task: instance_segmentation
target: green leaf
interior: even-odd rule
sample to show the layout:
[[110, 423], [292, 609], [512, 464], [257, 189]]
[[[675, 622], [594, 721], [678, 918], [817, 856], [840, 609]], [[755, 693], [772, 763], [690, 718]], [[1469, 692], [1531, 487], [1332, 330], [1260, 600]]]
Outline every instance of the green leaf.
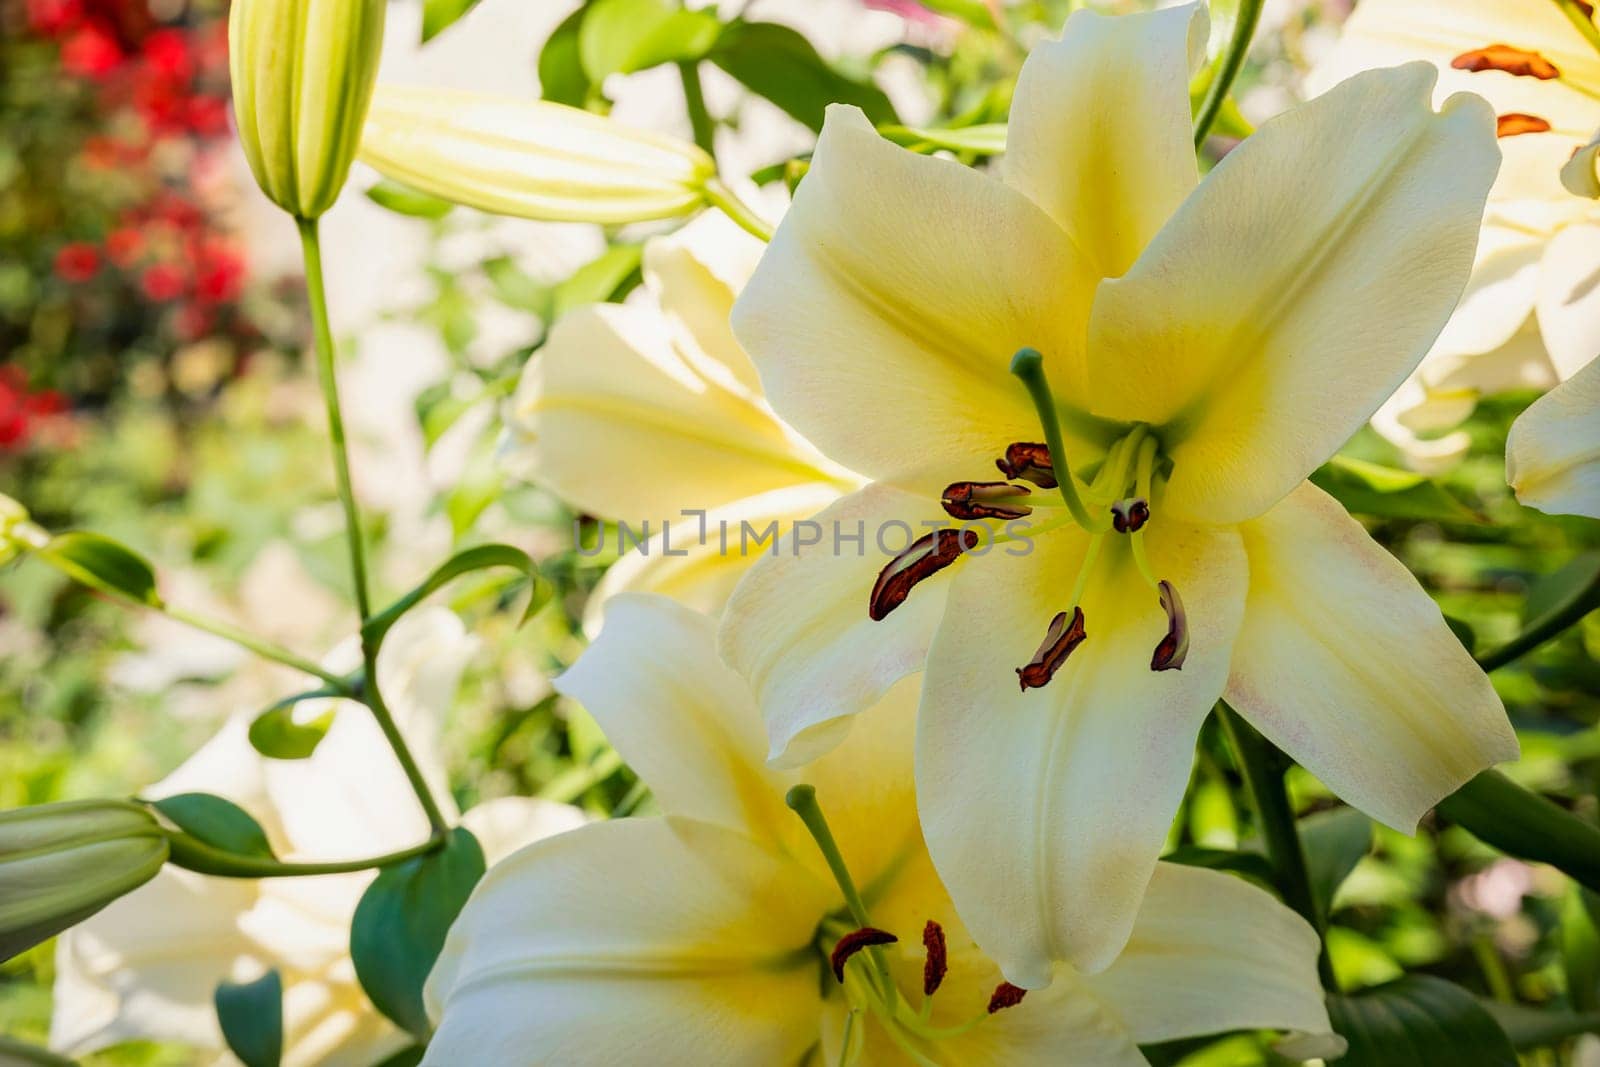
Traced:
[[1522, 1005], [1482, 1001], [1483, 1006], [1498, 1022], [1516, 1049], [1523, 1050], [1556, 1045], [1572, 1037], [1584, 1034], [1600, 1034], [1600, 1011], [1573, 1012], [1542, 1009]]
[[595, 259], [585, 264], [554, 289], [550, 318], [552, 322], [568, 311], [578, 306], [615, 300], [626, 294], [639, 280], [643, 246], [638, 244], [618, 244], [612, 246]]
[[1381, 518], [1387, 518], [1481, 524], [1488, 521], [1436, 483], [1418, 473], [1390, 468], [1341, 455], [1335, 457], [1311, 475], [1311, 481], [1337, 499], [1351, 512]]
[[751, 91], [764, 98], [813, 131], [820, 131], [827, 105], [835, 102], [859, 106], [875, 125], [898, 124], [898, 118], [887, 96], [872, 83], [849, 78], [830, 66], [803, 35], [787, 27], [770, 23], [736, 21], [724, 28], [708, 58]]
[[1591, 589], [1600, 570], [1600, 552], [1587, 552], [1577, 556], [1553, 572], [1542, 576], [1530, 587], [1522, 608], [1522, 619], [1525, 629], [1546, 618], [1564, 612]]
[[422, 999], [423, 985], [436, 960], [448, 930], [486, 869], [482, 849], [469, 831], [459, 827], [451, 831], [442, 849], [382, 870], [363, 895], [353, 916], [351, 932], [351, 954], [359, 980], [376, 1007], [394, 1022], [421, 1038], [430, 1030]]
[[1559, 930], [1563, 968], [1565, 972], [1568, 998], [1574, 1008], [1585, 1012], [1600, 1008], [1600, 935], [1594, 920], [1594, 909], [1600, 900], [1594, 893], [1575, 884], [1570, 886], [1563, 901]]
[[382, 179], [367, 189], [365, 195], [370, 201], [390, 211], [401, 215], [433, 220], [442, 218], [454, 209], [454, 204], [402, 183], [388, 179]]
[[1498, 771], [1484, 771], [1438, 805], [1438, 811], [1483, 841], [1517, 858], [1551, 864], [1592, 890], [1600, 892], [1600, 829], [1514, 782]]
[[376, 1063], [371, 1067], [418, 1067], [426, 1052], [426, 1046], [421, 1044], [415, 1044], [402, 1049]]
[[74, 1061], [55, 1054], [46, 1049], [4, 1036], [0, 1034], [0, 1064], [18, 1067], [76, 1067]]
[[722, 23], [709, 11], [688, 11], [664, 0], [595, 0], [587, 9], [578, 32], [579, 55], [584, 73], [596, 85], [613, 73], [631, 73], [669, 62], [693, 62], [702, 59], [717, 41]]
[[479, 0], [424, 0], [422, 35], [422, 42], [428, 42], [463, 16], [477, 4]]
[[229, 854], [267, 859], [276, 859], [265, 833], [257, 821], [245, 810], [227, 799], [212, 794], [195, 792], [180, 794], [155, 800], [150, 804], [180, 829], [202, 843]]
[[322, 688], [293, 695], [276, 703], [258, 715], [249, 728], [248, 735], [251, 745], [262, 755], [272, 759], [289, 760], [303, 759], [312, 755], [334, 721], [337, 711], [332, 707], [311, 719], [300, 721], [295, 718], [296, 709], [302, 701], [340, 696], [332, 688]]
[[987, 5], [980, 0], [921, 0], [922, 6], [931, 11], [958, 19], [978, 28], [989, 29], [997, 28], [991, 12]]
[[219, 1023], [228, 1046], [247, 1067], [278, 1067], [282, 1057], [283, 1034], [282, 984], [278, 971], [270, 970], [260, 978], [248, 983], [221, 982], [215, 989], [213, 998]]
[[1369, 850], [1372, 842], [1372, 823], [1365, 815], [1353, 808], [1341, 807], [1314, 814], [1298, 821], [1298, 827], [1305, 852], [1312, 890], [1323, 914], [1327, 913], [1339, 887]]
[[878, 132], [887, 139], [918, 152], [926, 153], [941, 149], [987, 156], [1001, 154], [1006, 149], [1007, 125], [999, 123], [991, 123], [951, 129], [937, 129], [891, 125], [882, 126]]
[[549, 101], [581, 108], [588, 102], [593, 84], [584, 69], [580, 52], [581, 24], [589, 8], [581, 6], [560, 24], [546, 42], [539, 55], [537, 68], [542, 97]]
[[498, 567], [508, 567], [523, 572], [532, 587], [532, 595], [522, 618], [524, 622], [545, 605], [550, 595], [550, 585], [541, 577], [536, 563], [523, 550], [504, 544], [489, 544], [463, 550], [439, 566], [421, 584], [366, 622], [363, 627], [363, 634], [374, 646], [379, 645], [390, 628], [405, 614], [427, 597], [457, 577], [475, 571]]
[[1356, 996], [1329, 995], [1328, 1004], [1335, 1031], [1350, 1042], [1347, 1054], [1336, 1061], [1341, 1067], [1516, 1067], [1518, 1061], [1509, 1038], [1492, 1015], [1467, 991], [1440, 978], [1416, 974]]
[[500, 256], [485, 261], [481, 267], [493, 288], [498, 299], [509, 307], [533, 313], [545, 317], [552, 302], [549, 288], [536, 281], [509, 257]]
[[71, 531], [54, 536], [36, 555], [77, 581], [98, 591], [155, 607], [162, 605], [153, 568], [146, 560], [118, 542], [98, 534], [82, 531]]

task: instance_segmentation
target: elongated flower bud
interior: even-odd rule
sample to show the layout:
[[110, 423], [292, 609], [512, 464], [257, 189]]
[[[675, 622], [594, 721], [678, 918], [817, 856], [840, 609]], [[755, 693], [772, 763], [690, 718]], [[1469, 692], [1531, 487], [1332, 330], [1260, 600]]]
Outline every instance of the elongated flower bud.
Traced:
[[167, 840], [151, 812], [130, 802], [93, 800], [36, 806], [0, 812], [0, 960], [7, 959], [86, 918], [153, 877], [167, 860]]
[[361, 145], [360, 158], [388, 177], [447, 200], [489, 212], [540, 220], [611, 224], [673, 217], [692, 213], [707, 202], [706, 187], [715, 177], [715, 165], [707, 154], [692, 144], [631, 128], [583, 110], [543, 101], [521, 100], [468, 92], [382, 85], [377, 89]]
[[26, 508], [13, 498], [0, 493], [0, 565], [7, 563], [23, 552], [41, 547], [49, 541], [49, 534], [31, 521], [29, 513]]
[[296, 218], [315, 219], [332, 206], [345, 182], [356, 151], [375, 80], [383, 35], [385, 0], [234, 0], [230, 16], [230, 60], [235, 114], [241, 143], [255, 178], [268, 197]]

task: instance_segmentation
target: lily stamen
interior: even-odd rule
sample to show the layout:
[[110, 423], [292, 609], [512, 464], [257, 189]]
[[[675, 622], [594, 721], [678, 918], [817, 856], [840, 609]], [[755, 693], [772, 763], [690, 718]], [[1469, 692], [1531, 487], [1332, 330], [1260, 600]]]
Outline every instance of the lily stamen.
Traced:
[[1075, 605], [1069, 622], [1068, 612], [1058, 613], [1051, 621], [1044, 640], [1029, 663], [1016, 670], [1021, 690], [1040, 688], [1048, 684], [1073, 651], [1086, 640], [1083, 611]]
[[941, 503], [948, 515], [963, 521], [986, 519], [1010, 520], [1023, 518], [1033, 513], [1033, 507], [1015, 501], [1032, 494], [1028, 487], [1005, 482], [954, 482], [941, 494]]
[[1167, 616], [1167, 632], [1152, 653], [1151, 671], [1177, 670], [1182, 668], [1189, 649], [1189, 631], [1184, 606], [1174, 586], [1163, 579], [1158, 586], [1161, 605]]
[[1008, 479], [1028, 481], [1040, 488], [1053, 489], [1058, 487], [1051, 454], [1047, 445], [1041, 443], [1018, 442], [1008, 445], [1004, 457], [995, 461], [997, 467]]
[[933, 574], [953, 564], [962, 554], [979, 546], [980, 538], [975, 530], [940, 529], [916, 540], [880, 571], [869, 596], [869, 617], [874, 621], [880, 621], [905, 602], [916, 585]]

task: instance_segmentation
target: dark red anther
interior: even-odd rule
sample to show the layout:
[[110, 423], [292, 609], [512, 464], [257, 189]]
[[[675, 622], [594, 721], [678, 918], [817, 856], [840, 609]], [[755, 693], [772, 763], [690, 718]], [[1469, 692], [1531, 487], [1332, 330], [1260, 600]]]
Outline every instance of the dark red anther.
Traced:
[[1496, 43], [1462, 53], [1453, 58], [1451, 64], [1453, 68], [1472, 72], [1499, 71], [1516, 76], [1532, 77], [1541, 80], [1557, 79], [1560, 75], [1559, 69], [1541, 54], [1509, 45]]
[[1027, 990], [1007, 982], [1001, 982], [992, 993], [987, 1009], [989, 1014], [1013, 1007], [1021, 1003], [1026, 994]]
[[1129, 498], [1113, 504], [1111, 508], [1114, 530], [1119, 533], [1132, 533], [1142, 528], [1149, 519], [1151, 512], [1148, 504], [1143, 498]]
[[1005, 482], [969, 482], [953, 483], [945, 489], [940, 499], [946, 512], [953, 517], [965, 521], [984, 519], [1010, 520], [1026, 517], [1032, 513], [1032, 507], [1015, 501], [1015, 498], [1030, 495], [1030, 490], [1025, 486], [1018, 486]]
[[836, 979], [842, 984], [844, 980], [844, 967], [851, 957], [861, 950], [873, 946], [894, 943], [898, 940], [896, 936], [886, 931], [870, 927], [864, 927], [841, 936], [830, 956], [830, 963]]
[[1080, 607], [1074, 607], [1070, 622], [1065, 612], [1058, 613], [1051, 621], [1044, 641], [1026, 666], [1017, 669], [1021, 691], [1046, 686], [1071, 653], [1086, 639], [1084, 615]]
[[1160, 602], [1167, 615], [1167, 632], [1158, 644], [1152, 656], [1151, 671], [1162, 671], [1182, 668], [1189, 649], [1189, 632], [1184, 606], [1176, 590], [1169, 582], [1162, 580], [1158, 584]]
[[1040, 488], [1051, 489], [1058, 486], [1048, 446], [1041, 443], [1018, 442], [1008, 445], [1004, 457], [996, 461], [997, 468], [1008, 478], [1028, 481]]
[[941, 529], [918, 539], [893, 559], [878, 575], [869, 598], [869, 617], [874, 621], [880, 621], [905, 601], [918, 583], [955, 562], [962, 553], [978, 546], [980, 539], [976, 530]]
[[921, 937], [926, 951], [923, 975], [923, 990], [925, 996], [932, 996], [940, 986], [948, 970], [947, 946], [942, 927], [935, 921], [930, 919], [926, 923]]

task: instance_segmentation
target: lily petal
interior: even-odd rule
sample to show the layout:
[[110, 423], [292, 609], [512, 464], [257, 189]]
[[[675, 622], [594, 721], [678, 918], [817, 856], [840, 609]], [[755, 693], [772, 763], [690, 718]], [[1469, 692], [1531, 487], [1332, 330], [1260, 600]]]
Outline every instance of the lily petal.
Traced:
[[1306, 483], [1265, 515], [1241, 527], [1249, 559], [1250, 588], [1244, 625], [1237, 640], [1226, 698], [1263, 734], [1350, 803], [1392, 827], [1409, 833], [1428, 809], [1486, 767], [1518, 757], [1517, 741], [1493, 686], [1446, 625], [1440, 611], [1409, 572], [1382, 548], [1328, 494]]
[[966, 924], [1011, 982], [1034, 989], [1050, 981], [1053, 961], [1066, 960], [1088, 973], [1105, 968], [1123, 947], [1190, 774], [1195, 737], [1226, 682], [1227, 664], [1244, 605], [1247, 563], [1236, 532], [1185, 526], [1165, 520], [1146, 528], [1152, 566], [1182, 591], [1190, 622], [1190, 649], [1182, 670], [1152, 671], [1152, 653], [1167, 631], [1157, 595], [1142, 579], [1122, 538], [1107, 544], [1084, 596], [1087, 639], [1043, 688], [1019, 692], [1014, 668], [1026, 660], [1073, 582], [1087, 539], [1062, 531], [1041, 538], [1030, 555], [1009, 557], [1001, 547], [957, 576], [929, 660], [920, 715], [917, 757], [918, 800], [929, 850]]
[[1572, 514], [1600, 518], [1600, 412], [1600, 359], [1595, 360], [1526, 409], [1513, 425], [1507, 441], [1507, 478], [1522, 503], [1552, 514]]
[[1090, 989], [1127, 1021], [1138, 1043], [1150, 1043], [1234, 1030], [1274, 1029], [1318, 1034], [1331, 1032], [1317, 967], [1319, 939], [1307, 922], [1268, 894], [1236, 877], [1208, 870], [1160, 862], [1152, 878], [1126, 949], [1106, 971], [1085, 979]]
[[1537, 310], [1540, 331], [1558, 377], [1564, 381], [1600, 354], [1600, 224], [1566, 226], [1549, 241], [1539, 266], [1539, 284]]
[[[805, 870], [729, 829], [685, 818], [619, 820], [590, 826], [532, 845], [490, 869], [455, 923], [425, 988], [429, 1011], [439, 1024], [423, 1063], [437, 1067], [470, 1063], [624, 1064], [797, 1063], [817, 1039], [821, 1004], [816, 955], [810, 948], [817, 922], [832, 901]], [[640, 874], [648, 874], [650, 892], [640, 892]]]
[[783, 807], [784, 782], [764, 765], [764, 736], [748, 685], [718, 657], [712, 620], [659, 595], [623, 594], [609, 602], [605, 626], [593, 645], [553, 683], [559, 692], [580, 702], [597, 719], [608, 739], [648, 785], [667, 814], [686, 816], [773, 839], [795, 817]]
[[1462, 94], [1435, 113], [1429, 101], [1436, 71], [1421, 63], [1360, 74], [1322, 96], [1271, 120], [1224, 159], [1155, 238], [1126, 277], [1101, 283], [1090, 328], [1090, 376], [1097, 414], [1155, 423], [1175, 467], [1165, 504], [1170, 512], [1201, 522], [1239, 522], [1267, 509], [1333, 453], [1411, 373], [1443, 328], [1470, 274], [1483, 205], [1498, 162], [1491, 112], [1481, 99]]
[[1067, 20], [1061, 39], [1036, 46], [1023, 66], [1013, 98], [1004, 164], [1006, 180], [1047, 211], [1095, 264], [1102, 277], [1123, 274], [1198, 181], [1188, 87], [1191, 70], [1204, 53], [1207, 21], [1200, 6], [1188, 4], [1155, 12], [1107, 16], [1088, 10], [1075, 11]]
[[1010, 442], [1037, 439], [1039, 423], [1025, 392], [1009, 374], [1009, 360], [1020, 347], [1032, 346], [1046, 354], [1053, 383], [1064, 396], [1082, 395], [1082, 334], [1093, 279], [1082, 256], [1056, 224], [1029, 199], [998, 181], [953, 161], [917, 155], [881, 139], [858, 108], [831, 106], [808, 173], [749, 285], [734, 306], [733, 329], [760, 371], [773, 407], [827, 456], [869, 477], [933, 491], [990, 463]]
[[949, 574], [965, 565], [961, 561], [919, 583], [906, 601], [879, 622], [868, 617], [869, 599], [875, 580], [894, 555], [928, 530], [924, 523], [954, 525], [934, 498], [914, 496], [883, 484], [871, 484], [815, 516], [805, 535], [819, 538], [804, 548], [793, 530], [750, 569], [727, 603], [719, 633], [721, 655], [752, 684], [767, 725], [770, 760], [787, 768], [807, 763], [838, 745], [849, 728], [849, 717], [876, 703], [896, 680], [921, 670], [944, 607]]

